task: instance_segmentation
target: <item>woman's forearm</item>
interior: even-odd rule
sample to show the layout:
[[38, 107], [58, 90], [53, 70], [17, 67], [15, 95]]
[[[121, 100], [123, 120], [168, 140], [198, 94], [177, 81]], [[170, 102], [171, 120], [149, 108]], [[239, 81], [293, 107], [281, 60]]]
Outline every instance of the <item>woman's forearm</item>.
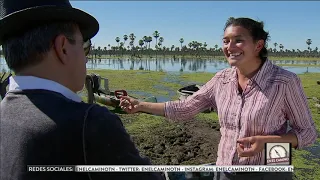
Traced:
[[144, 102], [140, 102], [138, 106], [139, 106], [138, 108], [140, 112], [143, 112], [155, 115], [161, 116], [165, 116], [164, 110], [165, 104], [166, 103], [158, 103]]
[[296, 148], [298, 145], [298, 140], [295, 134], [290, 132], [289, 133], [282, 135], [271, 135], [265, 136], [263, 137], [265, 142], [268, 143], [291, 143], [292, 147], [292, 148]]

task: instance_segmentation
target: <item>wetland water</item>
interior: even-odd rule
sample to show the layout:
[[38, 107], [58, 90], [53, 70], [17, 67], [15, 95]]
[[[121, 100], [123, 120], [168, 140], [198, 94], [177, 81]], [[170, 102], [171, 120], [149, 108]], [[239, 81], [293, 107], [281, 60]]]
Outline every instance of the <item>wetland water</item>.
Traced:
[[[129, 69], [138, 70], [164, 71], [173, 72], [209, 72], [214, 73], [229, 67], [229, 65], [226, 61], [222, 60], [190, 60], [166, 58], [167, 59], [152, 59], [144, 60], [114, 59], [102, 59], [90, 60], [87, 64], [87, 69], [103, 69], [126, 70], [131, 70]], [[307, 62], [306, 61], [286, 60], [281, 60], [277, 61], [272, 61], [276, 64], [281, 64], [283, 68], [288, 70], [297, 74], [301, 74], [307, 72], [320, 72], [320, 60]]]
[[[157, 71], [180, 72], [209, 72], [214, 73], [230, 66], [226, 61], [222, 60], [216, 60], [212, 59], [204, 60], [198, 60], [165, 58], [159, 59], [151, 58], [147, 60], [145, 59], [140, 60], [140, 59], [133, 60], [127, 59], [101, 59], [89, 60], [87, 64], [87, 69], [101, 69], [124, 70], [144, 70]], [[317, 61], [308, 61], [286, 60], [281, 60], [273, 61], [273, 63], [281, 65], [283, 68], [295, 73], [300, 74], [308, 72], [312, 73], [315, 72], [320, 72], [320, 59]], [[9, 70], [3, 58], [0, 58], [0, 68], [1, 72]]]

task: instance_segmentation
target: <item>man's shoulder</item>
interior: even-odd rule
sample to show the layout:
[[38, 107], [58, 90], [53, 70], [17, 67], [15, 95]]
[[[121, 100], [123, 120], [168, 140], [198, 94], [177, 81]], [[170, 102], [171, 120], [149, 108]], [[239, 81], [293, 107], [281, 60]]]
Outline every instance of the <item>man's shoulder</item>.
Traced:
[[102, 119], [106, 118], [115, 119], [119, 119], [119, 116], [109, 110], [106, 106], [102, 106], [98, 104], [94, 104], [82, 103], [85, 104], [86, 110], [86, 114], [87, 112], [88, 117], [97, 119], [102, 118]]
[[85, 118], [87, 118], [87, 119], [86, 123], [92, 126], [96, 126], [95, 127], [99, 126], [98, 129], [106, 129], [113, 130], [121, 128], [123, 128], [123, 125], [121, 120], [119, 116], [110, 111], [107, 107], [98, 105], [99, 104], [86, 104], [85, 102], [87, 109], [86, 107], [85, 114]]
[[112, 113], [105, 107], [95, 104], [90, 104], [82, 102], [76, 102], [67, 98], [62, 95], [58, 93], [53, 92], [44, 90], [27, 90], [25, 91], [13, 91], [8, 93], [6, 97], [2, 100], [1, 104], [2, 110], [11, 112], [13, 106], [19, 113], [17, 114], [23, 114], [29, 112], [33, 112], [32, 114], [28, 114], [28, 116], [33, 116], [42, 117], [41, 113], [54, 119], [75, 119], [84, 118], [85, 114], [87, 116], [86, 118], [96, 122], [101, 121], [104, 119], [119, 119], [116, 115]]

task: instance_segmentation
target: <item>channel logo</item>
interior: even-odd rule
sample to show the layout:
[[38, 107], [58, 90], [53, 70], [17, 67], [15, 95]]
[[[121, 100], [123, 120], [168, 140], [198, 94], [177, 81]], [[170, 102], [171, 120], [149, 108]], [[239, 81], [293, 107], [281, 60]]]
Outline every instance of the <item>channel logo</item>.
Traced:
[[291, 143], [266, 143], [265, 146], [265, 154], [266, 160], [265, 164], [268, 165], [291, 165], [292, 159], [292, 154]]

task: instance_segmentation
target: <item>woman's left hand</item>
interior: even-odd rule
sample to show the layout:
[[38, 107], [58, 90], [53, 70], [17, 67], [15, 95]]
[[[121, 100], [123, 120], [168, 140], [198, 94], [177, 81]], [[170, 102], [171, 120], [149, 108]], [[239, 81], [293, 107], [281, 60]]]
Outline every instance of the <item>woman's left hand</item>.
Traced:
[[250, 157], [255, 155], [259, 153], [264, 150], [265, 144], [265, 138], [262, 136], [253, 136], [251, 137], [247, 137], [238, 139], [237, 142], [237, 150], [239, 157]]

